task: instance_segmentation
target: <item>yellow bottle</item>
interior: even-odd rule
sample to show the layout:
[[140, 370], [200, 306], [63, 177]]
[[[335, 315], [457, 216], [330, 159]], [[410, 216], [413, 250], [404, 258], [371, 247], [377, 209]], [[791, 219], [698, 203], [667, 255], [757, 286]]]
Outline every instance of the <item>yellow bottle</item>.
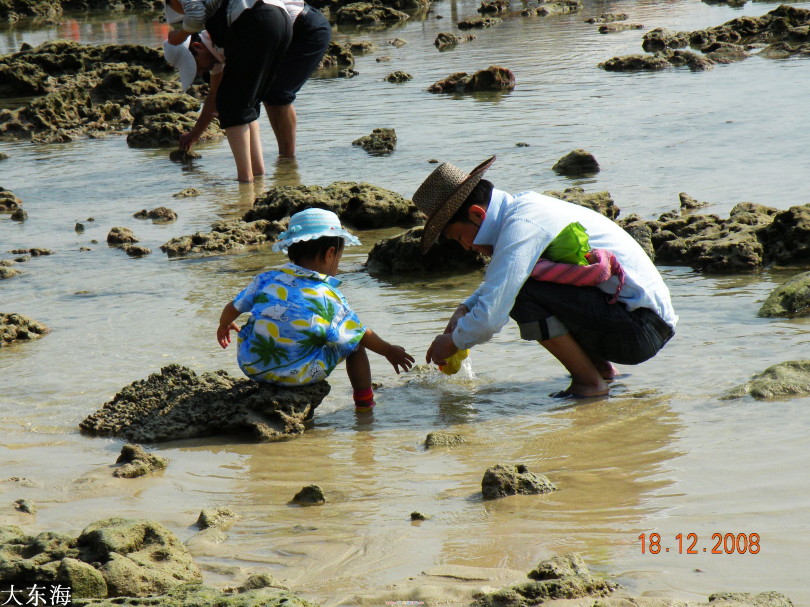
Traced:
[[467, 358], [469, 354], [469, 349], [462, 350], [458, 350], [453, 356], [447, 358], [444, 365], [440, 365], [439, 368], [441, 372], [447, 375], [452, 375], [456, 373], [460, 370], [463, 360]]

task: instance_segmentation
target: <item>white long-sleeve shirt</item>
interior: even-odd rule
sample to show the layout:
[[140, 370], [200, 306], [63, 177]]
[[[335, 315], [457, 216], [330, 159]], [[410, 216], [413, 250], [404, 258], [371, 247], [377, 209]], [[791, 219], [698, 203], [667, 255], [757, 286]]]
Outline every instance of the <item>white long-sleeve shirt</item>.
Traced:
[[[615, 254], [625, 272], [625, 282], [619, 297], [629, 310], [644, 307], [656, 312], [667, 324], [674, 328], [678, 319], [671, 302], [669, 291], [651, 260], [636, 241], [616, 223], [601, 214], [584, 207], [533, 192], [525, 192], [514, 195], [494, 189], [485, 218], [474, 241], [475, 245], [491, 245], [494, 251], [483, 282], [463, 304], [470, 310], [458, 323], [453, 333], [454, 344], [461, 350], [486, 342], [506, 324], [518, 293], [543, 252], [562, 229], [572, 222], [580, 222], [587, 231], [591, 248], [607, 249]], [[618, 285], [618, 278], [612, 277], [597, 287], [612, 296]]]

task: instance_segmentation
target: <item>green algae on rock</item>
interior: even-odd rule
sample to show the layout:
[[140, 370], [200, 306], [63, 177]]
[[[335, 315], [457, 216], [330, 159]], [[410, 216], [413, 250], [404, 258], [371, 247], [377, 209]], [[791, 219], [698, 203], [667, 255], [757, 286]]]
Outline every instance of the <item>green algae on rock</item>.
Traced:
[[757, 400], [767, 400], [780, 399], [798, 396], [806, 396], [810, 394], [810, 360], [797, 360], [784, 362], [771, 366], [761, 373], [756, 375], [746, 383], [731, 390], [722, 397], [723, 400], [737, 399], [749, 395]]
[[143, 380], [138, 380], [125, 387], [99, 410], [82, 421], [79, 426], [83, 433], [98, 436], [115, 436], [139, 443], [151, 443], [172, 440], [228, 434], [246, 435], [256, 441], [278, 440], [301, 434], [316, 408], [329, 392], [329, 384], [324, 381], [301, 387], [276, 386], [230, 376], [225, 371], [209, 372], [198, 375], [190, 369], [173, 363]]
[[430, 432], [427, 436], [424, 443], [426, 448], [441, 447], [451, 447], [467, 443], [467, 441], [463, 436], [446, 432], [437, 431], [435, 432]]
[[215, 222], [212, 226], [212, 231], [207, 233], [199, 232], [190, 235], [172, 238], [160, 247], [170, 258], [184, 256], [189, 254], [206, 255], [219, 254], [244, 250], [249, 246], [262, 244], [273, 239], [286, 228], [288, 221], [269, 221], [262, 218], [255, 221], [223, 220]]
[[791, 278], [774, 290], [765, 301], [758, 312], [758, 317], [797, 317], [810, 315], [810, 272], [804, 272]]
[[470, 75], [465, 72], [457, 72], [432, 84], [426, 91], [433, 93], [464, 93], [488, 91], [504, 92], [514, 89], [516, 81], [514, 74], [510, 69], [494, 65]]
[[374, 128], [370, 134], [359, 138], [353, 141], [352, 145], [361, 147], [367, 152], [372, 155], [379, 156], [390, 155], [396, 148], [397, 137], [394, 129], [388, 128]]

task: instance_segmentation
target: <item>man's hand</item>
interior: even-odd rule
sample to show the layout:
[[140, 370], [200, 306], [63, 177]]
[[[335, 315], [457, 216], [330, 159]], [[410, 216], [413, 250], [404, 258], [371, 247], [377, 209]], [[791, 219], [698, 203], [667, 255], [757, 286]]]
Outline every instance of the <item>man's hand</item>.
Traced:
[[181, 44], [189, 37], [190, 33], [184, 30], [180, 29], [181, 30], [171, 30], [168, 35], [168, 39], [169, 43], [176, 46]]
[[467, 307], [461, 303], [451, 317], [444, 331], [445, 334], [453, 332], [459, 320], [465, 316], [469, 311]]
[[436, 337], [429, 348], [426, 355], [426, 360], [429, 364], [431, 362], [438, 365], [444, 365], [447, 359], [458, 351], [458, 349], [452, 339], [452, 333], [445, 333]]

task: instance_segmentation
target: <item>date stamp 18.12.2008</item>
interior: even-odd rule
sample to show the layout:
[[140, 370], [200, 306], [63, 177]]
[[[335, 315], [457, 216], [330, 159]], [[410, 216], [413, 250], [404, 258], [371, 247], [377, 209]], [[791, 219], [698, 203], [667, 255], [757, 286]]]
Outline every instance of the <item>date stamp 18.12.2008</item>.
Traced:
[[668, 553], [693, 555], [698, 554], [759, 554], [761, 549], [761, 542], [759, 533], [713, 533], [709, 542], [695, 533], [679, 533], [674, 536], [674, 541], [667, 542], [659, 533], [641, 533], [637, 538], [640, 542], [641, 553], [654, 555]]

